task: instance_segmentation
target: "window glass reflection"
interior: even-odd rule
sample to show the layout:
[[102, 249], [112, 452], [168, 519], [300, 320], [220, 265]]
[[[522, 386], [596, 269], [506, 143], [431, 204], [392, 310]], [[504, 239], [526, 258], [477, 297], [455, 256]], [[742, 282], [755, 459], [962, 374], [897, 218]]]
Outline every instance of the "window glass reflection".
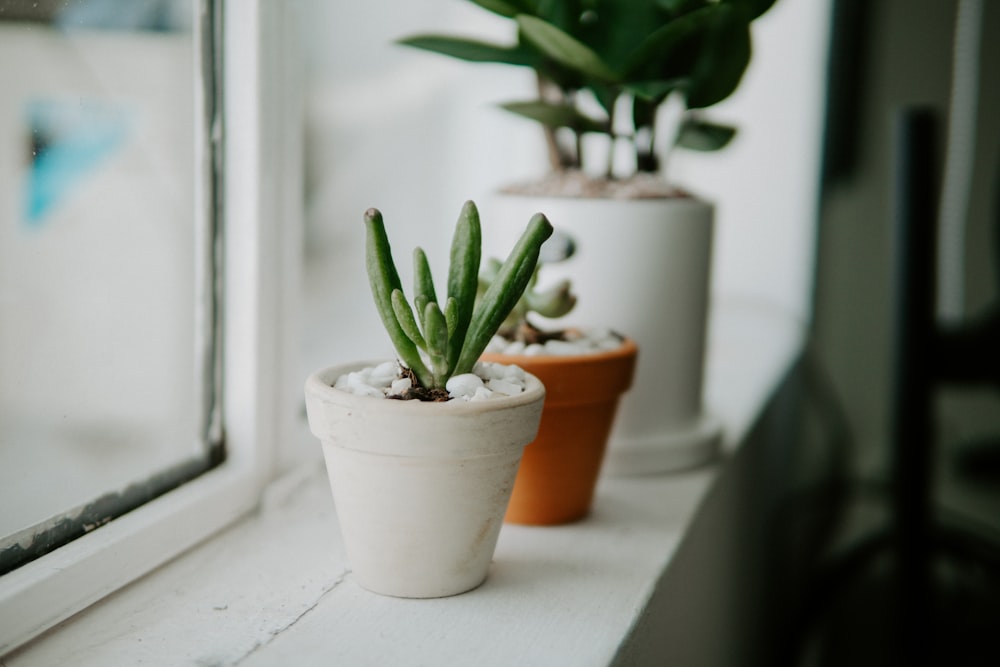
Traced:
[[196, 284], [195, 146], [196, 76], [191, 0], [158, 2], [89, 0], [48, 2], [0, 1], [0, 243], [0, 535], [8, 537], [110, 493], [119, 492], [193, 456], [205, 456], [205, 446], [198, 434], [195, 317], [200, 286]]

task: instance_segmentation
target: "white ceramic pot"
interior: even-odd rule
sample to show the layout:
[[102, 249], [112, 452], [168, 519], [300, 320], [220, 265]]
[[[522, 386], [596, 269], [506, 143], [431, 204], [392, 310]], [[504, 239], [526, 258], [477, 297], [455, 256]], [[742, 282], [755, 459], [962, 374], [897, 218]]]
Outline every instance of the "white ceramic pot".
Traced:
[[699, 465], [714, 458], [719, 448], [720, 422], [704, 412], [702, 398], [714, 215], [713, 205], [695, 198], [622, 200], [500, 195], [493, 197], [482, 208], [485, 256], [496, 256], [499, 248], [509, 248], [535, 212], [545, 213], [559, 234], [568, 234], [577, 246], [575, 255], [563, 263], [545, 265], [542, 283], [565, 278], [572, 280], [579, 302], [565, 322], [578, 327], [610, 326], [636, 340], [642, 352], [632, 390], [622, 400], [602, 470], [609, 475], [632, 475], [660, 473]]
[[479, 587], [487, 575], [524, 447], [536, 437], [545, 391], [539, 379], [529, 375], [525, 392], [517, 396], [467, 402], [455, 401], [436, 403], [360, 397], [332, 388], [338, 376], [376, 363], [357, 363], [325, 369], [309, 377], [305, 389], [308, 417], [312, 432], [321, 440], [339, 521], [354, 576], [362, 586], [374, 592], [399, 597], [424, 598], [454, 595]]

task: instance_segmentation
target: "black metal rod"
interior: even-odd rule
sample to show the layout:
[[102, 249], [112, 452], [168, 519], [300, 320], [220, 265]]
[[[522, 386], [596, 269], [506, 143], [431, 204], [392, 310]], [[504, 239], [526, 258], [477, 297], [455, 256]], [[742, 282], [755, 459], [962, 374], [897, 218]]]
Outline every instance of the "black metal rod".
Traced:
[[929, 541], [933, 434], [932, 400], [935, 285], [936, 280], [935, 259], [937, 192], [935, 173], [935, 119], [931, 111], [921, 108], [904, 108], [895, 117], [892, 210], [894, 297], [892, 372], [890, 411], [891, 472], [893, 485], [894, 551], [898, 568], [896, 624], [897, 655], [903, 664], [917, 664], [928, 654], [932, 633]]

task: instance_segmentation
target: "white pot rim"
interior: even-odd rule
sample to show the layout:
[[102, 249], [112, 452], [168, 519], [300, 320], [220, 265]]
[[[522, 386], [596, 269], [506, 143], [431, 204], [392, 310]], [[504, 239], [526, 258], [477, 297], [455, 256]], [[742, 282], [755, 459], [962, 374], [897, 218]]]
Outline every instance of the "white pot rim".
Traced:
[[[340, 375], [384, 362], [384, 360], [343, 364], [326, 368], [310, 375], [305, 384], [306, 401], [317, 409], [310, 409], [310, 424], [314, 434], [324, 441], [338, 447], [403, 457], [466, 458], [492, 455], [508, 447], [522, 447], [533, 439], [533, 429], [537, 429], [537, 420], [533, 425], [523, 417], [536, 408], [540, 411], [545, 389], [540, 379], [526, 372], [525, 389], [520, 395], [498, 397], [477, 401], [424, 402], [416, 400], [398, 400], [357, 395], [337, 389], [332, 386]], [[447, 420], [448, 428], [458, 436], [449, 446], [438, 443], [441, 420]], [[501, 433], [499, 437], [483, 437], [486, 431]], [[368, 437], [374, 432], [380, 433], [383, 437]]]
[[591, 206], [612, 208], [624, 205], [649, 208], [656, 207], [701, 208], [708, 207], [714, 210], [715, 206], [713, 201], [694, 194], [689, 193], [685, 196], [628, 198], [606, 197], [591, 197], [545, 194], [533, 194], [506, 192], [499, 190], [494, 193], [498, 198], [520, 201], [533, 201], [566, 202], [584, 204]]
[[[537, 399], [539, 394], [544, 395], [544, 388], [539, 380], [533, 375], [526, 373], [525, 391], [515, 396], [499, 396], [477, 401], [452, 400], [435, 402], [431, 401], [388, 399], [357, 395], [334, 388], [333, 384], [341, 375], [368, 367], [374, 367], [389, 360], [380, 360], [357, 362], [327, 367], [310, 375], [306, 383], [306, 391], [322, 396], [327, 400], [347, 407], [370, 408], [373, 401], [384, 405], [385, 410], [398, 414], [423, 415], [432, 410], [443, 410], [457, 414], [475, 414], [513, 407], [530, 403]], [[500, 365], [514, 365], [496, 362]]]

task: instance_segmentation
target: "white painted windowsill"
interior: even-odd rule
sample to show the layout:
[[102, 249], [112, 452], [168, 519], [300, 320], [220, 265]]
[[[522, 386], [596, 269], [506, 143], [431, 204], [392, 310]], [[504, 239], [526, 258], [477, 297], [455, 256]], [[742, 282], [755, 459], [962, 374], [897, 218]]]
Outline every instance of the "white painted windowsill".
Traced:
[[[258, 513], [51, 631], [3, 662], [6, 667], [71, 664], [77, 667], [116, 665], [546, 665], [610, 665], [644, 614], [681, 541], [704, 516], [698, 511], [731, 456], [717, 464], [692, 471], [648, 478], [602, 479], [591, 517], [574, 525], [544, 528], [504, 526], [489, 577], [482, 587], [461, 596], [432, 600], [406, 600], [377, 596], [359, 587], [348, 570], [324, 469], [313, 464], [272, 483]], [[714, 311], [707, 374], [707, 405], [725, 424], [727, 453], [736, 449], [803, 345], [803, 327], [788, 316], [761, 306], [728, 302]]]

